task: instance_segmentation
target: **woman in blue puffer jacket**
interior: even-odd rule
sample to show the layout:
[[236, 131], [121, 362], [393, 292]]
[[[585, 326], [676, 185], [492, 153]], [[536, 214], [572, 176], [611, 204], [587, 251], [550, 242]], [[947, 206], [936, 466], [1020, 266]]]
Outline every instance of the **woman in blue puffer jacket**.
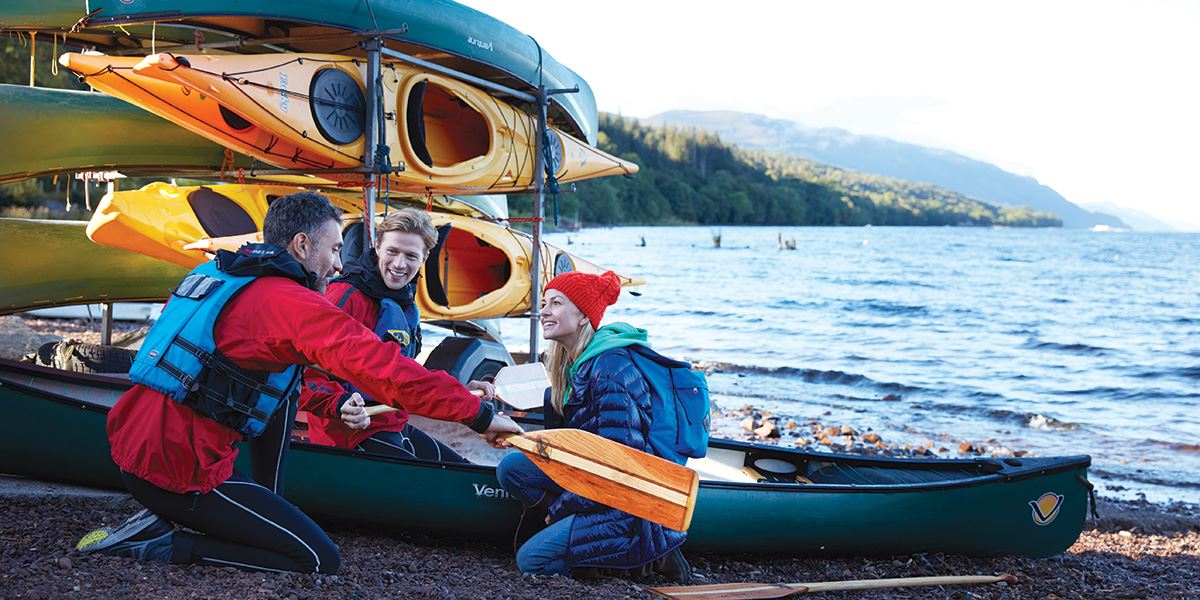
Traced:
[[[546, 428], [565, 427], [582, 429], [647, 453], [655, 453], [647, 440], [650, 414], [650, 387], [630, 356], [630, 345], [648, 345], [646, 331], [621, 322], [598, 327], [606, 308], [616, 302], [620, 291], [620, 279], [610, 271], [598, 276], [575, 272], [560, 274], [546, 285], [540, 315], [544, 338], [549, 341], [546, 364], [551, 386], [545, 412]], [[683, 584], [691, 581], [690, 570], [680, 551], [686, 534], [576, 495], [559, 487], [522, 453], [511, 453], [498, 464], [498, 478], [503, 487], [526, 506], [517, 535], [517, 568], [526, 573], [576, 575], [599, 569], [644, 573], [649, 568]], [[524, 537], [545, 524], [549, 525], [525, 541]]]

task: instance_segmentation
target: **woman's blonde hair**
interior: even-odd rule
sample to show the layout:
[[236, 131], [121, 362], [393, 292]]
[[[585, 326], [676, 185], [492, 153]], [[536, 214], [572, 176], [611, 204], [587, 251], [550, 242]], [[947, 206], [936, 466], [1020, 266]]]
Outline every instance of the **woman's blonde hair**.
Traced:
[[546, 352], [546, 366], [551, 386], [551, 405], [559, 415], [564, 415], [564, 396], [568, 382], [568, 369], [582, 354], [592, 340], [596, 330], [592, 326], [587, 320], [583, 318], [583, 322], [578, 340], [574, 347], [569, 348], [553, 340], [549, 340]]
[[376, 238], [375, 243], [377, 247], [386, 232], [394, 231], [415, 234], [422, 238], [428, 253], [437, 244], [438, 234], [429, 215], [424, 211], [409, 207], [389, 214], [381, 221], [376, 229]]

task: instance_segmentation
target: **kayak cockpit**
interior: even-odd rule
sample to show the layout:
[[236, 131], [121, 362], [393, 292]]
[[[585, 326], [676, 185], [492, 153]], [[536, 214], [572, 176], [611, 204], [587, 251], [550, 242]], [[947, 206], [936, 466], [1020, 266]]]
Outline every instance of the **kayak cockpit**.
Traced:
[[459, 97], [436, 83], [425, 80], [414, 84], [408, 92], [406, 116], [407, 137], [412, 153], [428, 168], [449, 168], [474, 159], [485, 157], [489, 151], [491, 143], [490, 131], [485, 117], [470, 106]]

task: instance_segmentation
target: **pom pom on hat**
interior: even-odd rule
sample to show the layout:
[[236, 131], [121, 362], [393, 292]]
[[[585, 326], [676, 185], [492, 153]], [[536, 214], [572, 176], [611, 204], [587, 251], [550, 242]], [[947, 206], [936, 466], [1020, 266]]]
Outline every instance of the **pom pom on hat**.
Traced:
[[557, 290], [563, 293], [590, 321], [594, 329], [598, 329], [606, 308], [616, 302], [619, 297], [621, 286], [619, 277], [611, 270], [599, 275], [576, 272], [568, 272], [556, 276], [545, 286], [545, 290]]

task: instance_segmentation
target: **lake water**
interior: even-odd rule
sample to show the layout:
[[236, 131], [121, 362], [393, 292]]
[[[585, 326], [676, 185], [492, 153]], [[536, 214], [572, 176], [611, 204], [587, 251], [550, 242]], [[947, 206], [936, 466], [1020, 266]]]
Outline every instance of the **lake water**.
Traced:
[[[676, 358], [719, 363], [720, 371], [709, 376], [714, 398], [725, 409], [750, 405], [794, 417], [876, 430], [889, 442], [920, 444], [930, 439], [956, 456], [959, 440], [1030, 451], [1037, 455], [1090, 454], [1094, 460], [1091, 477], [1105, 495], [1200, 503], [1200, 235], [973, 228], [720, 228], [723, 248], [713, 248], [711, 237], [719, 229], [632, 227], [549, 234], [546, 240], [620, 272], [647, 278], [639, 297], [624, 293], [605, 321], [622, 320], [649, 329], [653, 346]], [[528, 324], [510, 320], [503, 325], [504, 338], [515, 347], [528, 346]], [[796, 251], [779, 250], [777, 235], [797, 241]]]

